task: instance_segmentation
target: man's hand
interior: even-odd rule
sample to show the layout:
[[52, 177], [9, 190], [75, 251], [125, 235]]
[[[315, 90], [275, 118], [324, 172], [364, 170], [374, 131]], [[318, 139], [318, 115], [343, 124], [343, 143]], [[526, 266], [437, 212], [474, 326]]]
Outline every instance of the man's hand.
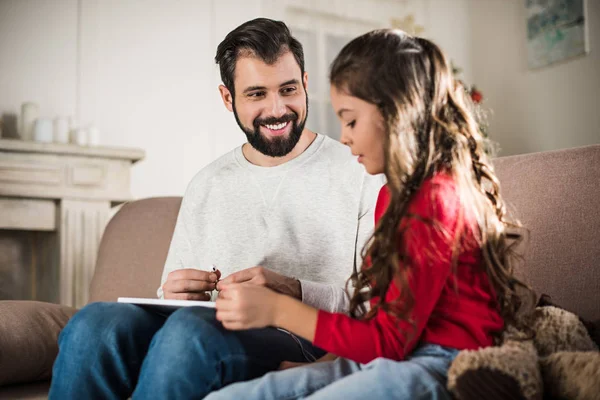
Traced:
[[223, 286], [234, 283], [248, 283], [269, 288], [275, 291], [295, 298], [301, 300], [302, 295], [300, 282], [296, 279], [287, 277], [279, 274], [261, 266], [257, 266], [251, 268], [245, 269], [232, 274], [218, 282], [217, 289], [220, 290]]
[[213, 272], [197, 270], [198, 269], [182, 269], [170, 272], [163, 287], [164, 299], [191, 300], [197, 300], [206, 301], [210, 299], [210, 291], [214, 290], [217, 282], [221, 274], [218, 270]]
[[221, 321], [224, 327], [231, 330], [240, 330], [257, 328], [261, 328], [274, 325], [276, 318], [278, 298], [284, 297], [283, 296], [265, 287], [247, 283], [235, 283], [227, 285], [223, 285], [216, 302], [216, 316], [217, 320]]

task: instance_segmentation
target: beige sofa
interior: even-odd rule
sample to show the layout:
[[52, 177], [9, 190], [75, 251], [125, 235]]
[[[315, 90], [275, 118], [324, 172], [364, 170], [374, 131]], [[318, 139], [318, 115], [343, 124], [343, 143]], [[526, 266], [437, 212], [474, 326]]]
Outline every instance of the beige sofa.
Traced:
[[[494, 162], [502, 183], [502, 192], [510, 205], [530, 232], [524, 277], [539, 293], [549, 294], [556, 303], [590, 320], [600, 319], [600, 167], [600, 144], [580, 148], [500, 158]], [[91, 286], [91, 301], [113, 301], [120, 296], [154, 297], [180, 205], [181, 198], [154, 198], [133, 202], [124, 206], [110, 222], [103, 237], [94, 277]], [[9, 382], [22, 382], [0, 387], [0, 399], [46, 399], [52, 362], [56, 354], [56, 338], [61, 328], [76, 310], [42, 303], [2, 301], [0, 307], [0, 385]]]

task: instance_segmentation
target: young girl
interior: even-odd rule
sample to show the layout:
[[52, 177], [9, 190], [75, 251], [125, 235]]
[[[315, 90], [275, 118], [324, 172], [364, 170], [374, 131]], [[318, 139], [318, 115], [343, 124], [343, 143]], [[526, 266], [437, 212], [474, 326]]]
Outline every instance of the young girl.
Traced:
[[484, 143], [463, 87], [453, 78], [449, 62], [439, 48], [430, 41], [393, 30], [377, 30], [356, 38], [344, 48], [333, 63], [330, 76], [332, 104], [342, 124], [342, 140], [371, 174], [386, 173], [387, 184], [380, 193], [375, 212], [376, 229], [364, 252], [365, 265], [350, 278], [356, 289], [350, 301], [350, 316], [314, 309], [294, 299], [256, 285], [227, 285], [217, 301], [217, 317], [227, 329], [245, 329], [273, 326], [285, 329], [340, 357], [326, 356], [325, 361], [272, 373], [256, 380], [234, 384], [210, 395], [209, 399], [344, 398], [450, 399], [446, 384], [447, 370], [459, 350], [491, 346], [506, 323], [521, 325], [516, 316], [520, 304], [515, 289], [524, 286], [513, 277], [510, 262], [511, 242], [497, 179], [483, 149]]

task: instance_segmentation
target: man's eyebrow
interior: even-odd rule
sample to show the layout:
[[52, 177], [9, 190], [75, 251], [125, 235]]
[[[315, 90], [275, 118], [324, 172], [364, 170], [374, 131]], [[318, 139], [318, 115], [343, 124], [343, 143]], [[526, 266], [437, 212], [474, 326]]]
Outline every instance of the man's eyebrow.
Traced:
[[264, 86], [251, 86], [247, 88], [243, 91], [243, 93], [247, 93], [253, 91], [260, 90], [264, 90], [268, 89]]
[[300, 84], [299, 80], [295, 79], [290, 79], [292, 80], [289, 80], [280, 84], [280, 88], [281, 87], [289, 85], [296, 84], [296, 85]]

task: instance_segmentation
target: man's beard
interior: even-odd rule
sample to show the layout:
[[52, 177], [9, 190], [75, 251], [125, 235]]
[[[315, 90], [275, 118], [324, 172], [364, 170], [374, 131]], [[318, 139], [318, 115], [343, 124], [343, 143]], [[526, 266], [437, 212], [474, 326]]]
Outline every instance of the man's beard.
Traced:
[[[246, 135], [248, 141], [253, 148], [265, 155], [271, 157], [282, 157], [290, 153], [299, 141], [305, 126], [306, 120], [308, 113], [308, 97], [306, 103], [306, 115], [304, 119], [298, 123], [298, 114], [292, 112], [284, 115], [278, 118], [272, 117], [262, 118], [256, 117], [253, 122], [253, 130], [243, 125], [239, 119], [235, 104], [233, 102], [233, 110], [236, 121], [238, 125]], [[276, 136], [268, 138], [260, 132], [260, 127], [267, 124], [273, 125], [290, 122], [292, 126], [290, 131], [287, 137], [283, 136], [279, 137]]]

